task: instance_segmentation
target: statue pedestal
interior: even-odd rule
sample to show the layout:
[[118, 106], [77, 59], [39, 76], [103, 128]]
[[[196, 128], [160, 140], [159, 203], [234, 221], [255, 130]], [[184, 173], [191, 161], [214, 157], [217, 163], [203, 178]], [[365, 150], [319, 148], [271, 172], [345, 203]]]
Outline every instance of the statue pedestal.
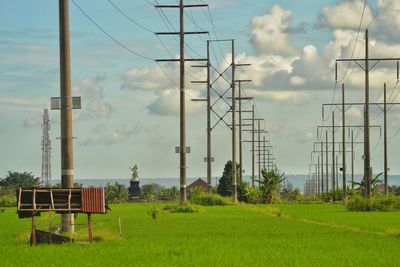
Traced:
[[132, 200], [136, 200], [140, 198], [140, 187], [138, 179], [137, 181], [131, 180], [130, 182], [130, 186], [128, 190], [129, 194], [129, 199]]

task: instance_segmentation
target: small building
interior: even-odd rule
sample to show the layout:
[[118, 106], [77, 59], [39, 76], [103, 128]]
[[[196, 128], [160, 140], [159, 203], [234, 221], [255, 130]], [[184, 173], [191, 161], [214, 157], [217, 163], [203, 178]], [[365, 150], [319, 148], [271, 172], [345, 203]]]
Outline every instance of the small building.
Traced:
[[208, 190], [208, 186], [207, 182], [200, 178], [198, 178], [198, 179], [189, 185], [188, 185], [186, 189], [188, 193], [189, 192], [191, 191], [195, 188], [200, 188], [204, 190], [206, 193]]

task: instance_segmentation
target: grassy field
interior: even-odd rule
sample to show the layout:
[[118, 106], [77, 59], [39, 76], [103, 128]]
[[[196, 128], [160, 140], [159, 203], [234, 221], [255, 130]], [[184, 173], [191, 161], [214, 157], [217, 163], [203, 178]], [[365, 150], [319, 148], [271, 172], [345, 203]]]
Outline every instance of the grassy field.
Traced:
[[[160, 212], [154, 221], [147, 213], [155, 204], [125, 204], [111, 206], [112, 210], [108, 215], [94, 215], [94, 235], [99, 241], [91, 245], [77, 244], [29, 247], [28, 240], [30, 225], [30, 219], [18, 219], [14, 209], [7, 209], [4, 213], [0, 213], [0, 266], [247, 266], [399, 266], [400, 237], [400, 212], [385, 213], [381, 212], [367, 213], [347, 212], [343, 206], [330, 204], [312, 205], [276, 205], [272, 207], [264, 205], [244, 205], [220, 207], [201, 207], [199, 212], [194, 214], [168, 213]], [[86, 217], [79, 214], [76, 239], [86, 238]], [[39, 229], [46, 229], [50, 223], [47, 215], [38, 219]], [[118, 222], [119, 217], [122, 222], [122, 234], [120, 237]], [[161, 209], [164, 204], [156, 204]]]

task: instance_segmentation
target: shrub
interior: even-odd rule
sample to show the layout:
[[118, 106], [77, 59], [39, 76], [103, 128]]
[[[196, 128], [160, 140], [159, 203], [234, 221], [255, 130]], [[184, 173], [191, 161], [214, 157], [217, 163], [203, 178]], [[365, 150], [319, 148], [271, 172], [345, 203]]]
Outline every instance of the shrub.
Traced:
[[14, 195], [2, 195], [4, 196], [0, 196], [0, 207], [8, 207], [15, 206], [17, 205], [16, 200], [16, 196]]
[[156, 219], [158, 214], [158, 209], [156, 207], [152, 207], [148, 212], [149, 215], [154, 219]]
[[114, 185], [108, 184], [107, 185], [105, 189], [105, 194], [106, 202], [109, 203], [119, 203], [126, 202], [128, 199], [128, 191], [124, 184], [115, 183]]
[[347, 210], [352, 211], [400, 211], [400, 198], [398, 197], [393, 196], [385, 197], [379, 197], [366, 199], [359, 196], [356, 196], [349, 200], [348, 204], [346, 206]]
[[229, 205], [231, 204], [230, 200], [219, 195], [211, 194], [207, 194], [203, 192], [199, 192], [195, 194], [194, 193], [190, 195], [189, 201], [194, 204], [205, 206], [222, 206]]
[[169, 202], [177, 200], [179, 197], [179, 191], [177, 187], [175, 186], [174, 186], [170, 188], [162, 188], [159, 193], [158, 195], [158, 199], [160, 200], [169, 201], [171, 201]]
[[163, 208], [164, 211], [168, 211], [172, 213], [196, 213], [198, 212], [198, 208], [195, 206], [186, 204], [184, 205], [168, 205]]
[[246, 197], [246, 203], [254, 204], [258, 204], [261, 203], [261, 194], [259, 190], [255, 187], [249, 187], [247, 188], [246, 189], [245, 195]]

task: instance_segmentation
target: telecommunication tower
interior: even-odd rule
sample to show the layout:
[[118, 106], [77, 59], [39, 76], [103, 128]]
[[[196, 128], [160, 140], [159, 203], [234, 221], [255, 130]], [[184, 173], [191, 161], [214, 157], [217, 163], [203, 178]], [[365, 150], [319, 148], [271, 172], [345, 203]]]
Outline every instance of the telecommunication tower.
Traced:
[[46, 185], [50, 185], [51, 183], [51, 141], [49, 136], [50, 126], [50, 122], [49, 118], [48, 109], [44, 109], [43, 118], [43, 122], [42, 126], [43, 134], [41, 143], [42, 145], [42, 182]]

